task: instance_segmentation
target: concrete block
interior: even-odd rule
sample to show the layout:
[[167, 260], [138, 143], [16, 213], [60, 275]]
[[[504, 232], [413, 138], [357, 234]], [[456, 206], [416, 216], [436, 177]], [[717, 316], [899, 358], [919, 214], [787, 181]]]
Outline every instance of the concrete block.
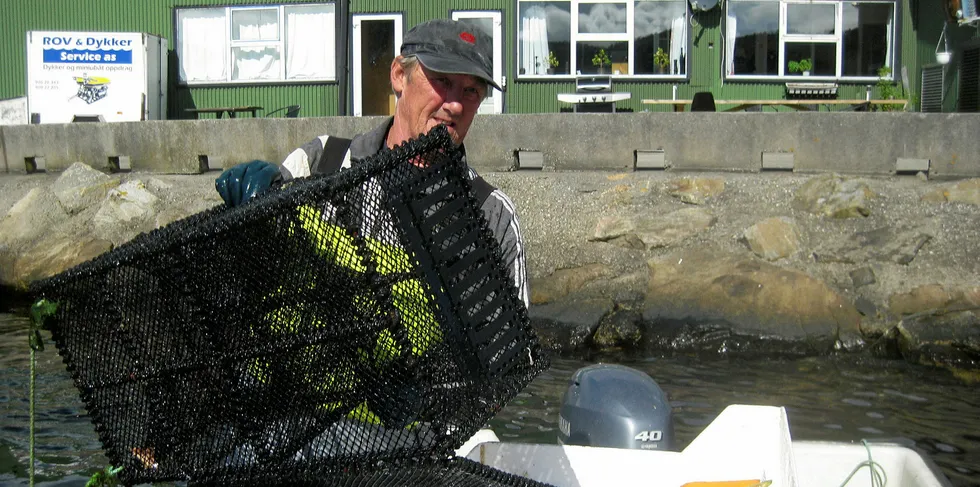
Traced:
[[776, 170], [791, 171], [794, 169], [795, 161], [794, 153], [788, 152], [762, 152], [762, 170]]
[[131, 161], [129, 156], [109, 156], [108, 160], [110, 172], [114, 173], [123, 172], [130, 172], [132, 168], [131, 167]]
[[46, 161], [44, 156], [33, 156], [25, 158], [25, 167], [28, 174], [32, 173], [41, 172], [46, 172]]
[[543, 169], [544, 163], [543, 152], [535, 150], [518, 150], [515, 152], [516, 158], [516, 169]]
[[930, 167], [930, 159], [901, 158], [897, 158], [895, 172], [899, 174], [906, 173], [914, 174], [921, 172], [928, 174]]
[[634, 169], [639, 170], [645, 170], [649, 169], [656, 170], [664, 170], [667, 166], [665, 154], [665, 150], [636, 150], [635, 153]]

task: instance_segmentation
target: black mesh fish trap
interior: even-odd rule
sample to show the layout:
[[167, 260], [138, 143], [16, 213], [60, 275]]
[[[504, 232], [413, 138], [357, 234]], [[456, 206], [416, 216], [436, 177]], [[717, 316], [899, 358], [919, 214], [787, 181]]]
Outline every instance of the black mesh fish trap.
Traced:
[[441, 128], [335, 175], [298, 179], [237, 208], [218, 207], [140, 236], [125, 245], [34, 286], [33, 294], [58, 304], [48, 326], [87, 407], [108, 457], [126, 483], [180, 480], [209, 484], [323, 482], [398, 484], [399, 480], [443, 478], [455, 485], [465, 476], [511, 486], [507, 476], [483, 476], [484, 468], [446, 459], [546, 366], [523, 305], [501, 259], [500, 251], [471, 192], [466, 168], [445, 129]]

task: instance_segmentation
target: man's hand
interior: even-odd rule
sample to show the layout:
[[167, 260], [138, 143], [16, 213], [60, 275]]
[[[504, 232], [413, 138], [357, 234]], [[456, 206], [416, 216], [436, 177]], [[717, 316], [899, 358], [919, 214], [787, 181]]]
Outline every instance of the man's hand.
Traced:
[[223, 172], [215, 181], [216, 190], [228, 206], [237, 206], [269, 188], [281, 176], [278, 166], [269, 162], [254, 160], [250, 162], [239, 164]]

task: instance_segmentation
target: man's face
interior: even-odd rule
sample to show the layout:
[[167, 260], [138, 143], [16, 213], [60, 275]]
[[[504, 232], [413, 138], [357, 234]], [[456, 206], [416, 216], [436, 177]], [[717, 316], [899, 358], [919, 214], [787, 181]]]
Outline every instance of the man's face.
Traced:
[[486, 93], [487, 83], [478, 78], [470, 75], [443, 73], [427, 69], [420, 62], [416, 63], [412, 73], [406, 72], [396, 59], [392, 64], [391, 77], [392, 86], [395, 92], [400, 94], [396, 109], [395, 120], [389, 136], [389, 145], [393, 145], [428, 132], [440, 123], [445, 124], [455, 143], [461, 144]]

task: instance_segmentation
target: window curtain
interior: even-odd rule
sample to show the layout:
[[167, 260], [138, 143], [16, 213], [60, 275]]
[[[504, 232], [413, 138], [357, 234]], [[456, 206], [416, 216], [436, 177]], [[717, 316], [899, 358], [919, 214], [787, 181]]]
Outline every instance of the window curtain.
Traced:
[[683, 74], [687, 55], [687, 21], [685, 13], [680, 15], [672, 21], [669, 50], [670, 62], [670, 74]]
[[178, 23], [180, 48], [179, 53], [179, 65], [181, 80], [188, 82], [227, 81], [228, 52], [225, 9], [220, 9], [188, 9], [180, 10]]
[[737, 37], [737, 19], [734, 13], [729, 10], [727, 13], [725, 32], [727, 38], [725, 45], [725, 60], [726, 72], [729, 76], [734, 74], [734, 54]]
[[546, 13], [544, 8], [535, 6], [528, 9], [522, 20], [522, 38], [521, 49], [520, 72], [529, 75], [542, 75], [547, 73], [549, 52]]
[[286, 35], [285, 39], [286, 61], [286, 79], [307, 79], [316, 78], [336, 79], [335, 57], [336, 48], [335, 29], [335, 15], [334, 4], [314, 7], [286, 7]]
[[237, 80], [279, 79], [281, 69], [280, 54], [277, 48], [273, 47], [238, 47], [233, 50], [233, 58], [234, 70], [232, 79]]

